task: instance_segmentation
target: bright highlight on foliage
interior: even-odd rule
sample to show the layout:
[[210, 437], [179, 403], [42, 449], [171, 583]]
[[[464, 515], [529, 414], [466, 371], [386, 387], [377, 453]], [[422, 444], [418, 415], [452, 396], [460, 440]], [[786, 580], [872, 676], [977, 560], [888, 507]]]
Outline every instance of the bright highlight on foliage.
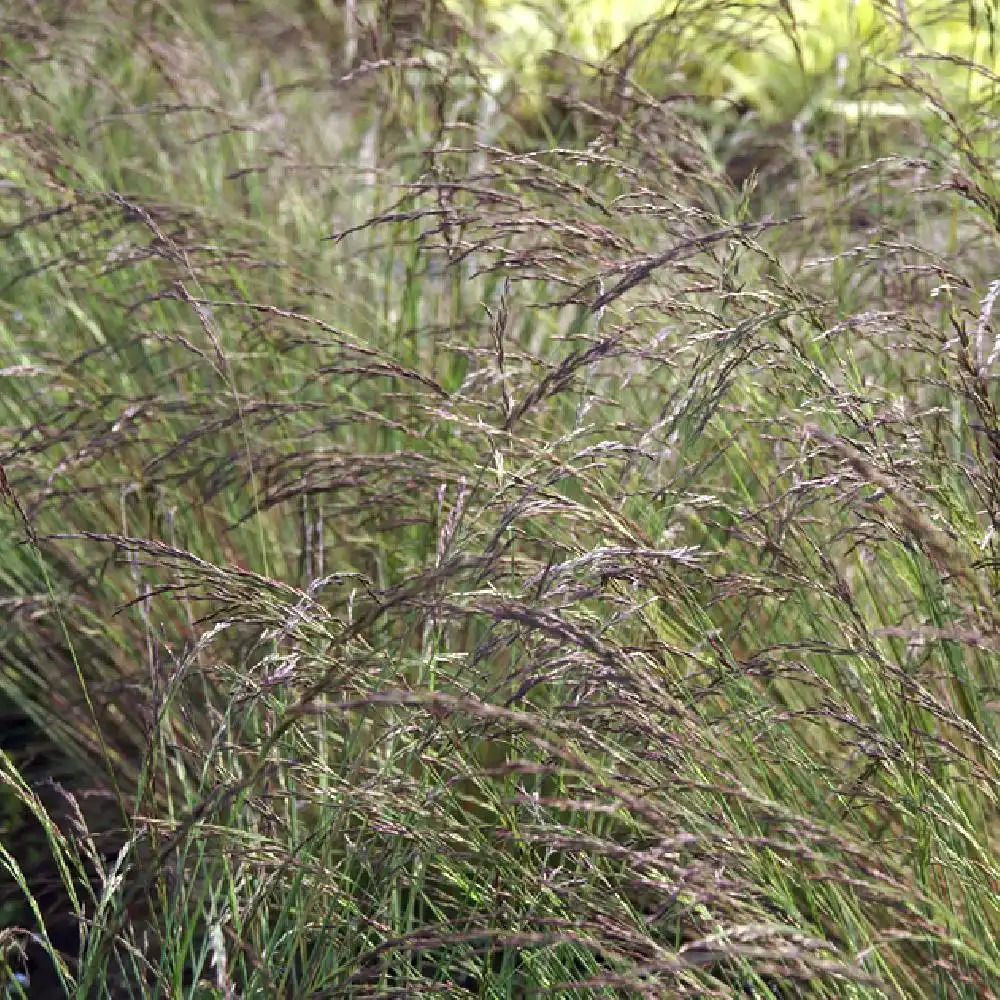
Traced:
[[[700, 21], [695, 33], [688, 30], [691, 6], [657, 0], [545, 0], [511, 3], [501, 0], [446, 0], [450, 7], [493, 34], [494, 51], [502, 70], [494, 70], [494, 85], [515, 84], [528, 94], [545, 87], [545, 56], [556, 51], [594, 64], [604, 61], [640, 26], [659, 19], [659, 37], [652, 50], [663, 55], [662, 63], [648, 58], [634, 70], [638, 83], [654, 82], [664, 65], [675, 66], [679, 50], [684, 52], [683, 75], [699, 90], [729, 101], [749, 102], [764, 119], [786, 119], [792, 114], [824, 108], [850, 117], [913, 114], [912, 105], [871, 95], [863, 100], [850, 94], [889, 74], [913, 70], [918, 66], [953, 97], [984, 98], [996, 85], [987, 75], [969, 70], [970, 60], [995, 71], [1000, 69], [988, 0], [976, 0], [974, 4], [929, 2], [889, 3], [866, 0], [787, 0], [778, 3], [752, 2], [715, 5], [714, 33], [728, 43], [716, 46]], [[688, 53], [701, 45], [703, 57], [693, 61]], [[746, 45], [731, 44], [744, 34]]]

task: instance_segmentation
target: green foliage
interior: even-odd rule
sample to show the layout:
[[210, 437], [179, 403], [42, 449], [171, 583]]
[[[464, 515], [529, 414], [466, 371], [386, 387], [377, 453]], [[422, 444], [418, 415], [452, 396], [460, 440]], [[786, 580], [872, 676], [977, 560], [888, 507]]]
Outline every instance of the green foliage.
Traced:
[[[95, 2], [67, 9], [24, 3], [4, 12], [0, 224], [0, 501], [0, 658], [2, 949], [27, 950], [34, 997], [521, 996], [979, 998], [1000, 991], [996, 566], [1000, 565], [994, 254], [1000, 207], [994, 172], [989, 11], [946, 5], [679, 2], [663, 12], [617, 5], [543, 13], [508, 30], [529, 9], [412, 3], [312, 4], [124, 4]], [[513, 87], [529, 93], [536, 73], [546, 88], [533, 131]], [[536, 57], [544, 46], [599, 63]]]
[[847, 118], [912, 116], [921, 110], [920, 95], [898, 85], [898, 74], [920, 69], [945, 90], [950, 101], [983, 99], [993, 93], [998, 69], [995, 14], [989, 3], [945, 4], [932, 0], [899, 5], [869, 0], [847, 3], [836, 0], [735, 0], [731, 2], [665, 3], [660, 0], [551, 2], [510, 3], [503, 0], [451, 0], [450, 6], [489, 33], [493, 87], [516, 85], [532, 108], [539, 109], [550, 89], [558, 86], [558, 68], [547, 70], [550, 53], [560, 52], [582, 62], [575, 71], [583, 78], [614, 56], [627, 61], [637, 83], [656, 91], [667, 82], [715, 97], [721, 105], [747, 105], [766, 123], [806, 122], [823, 111]]

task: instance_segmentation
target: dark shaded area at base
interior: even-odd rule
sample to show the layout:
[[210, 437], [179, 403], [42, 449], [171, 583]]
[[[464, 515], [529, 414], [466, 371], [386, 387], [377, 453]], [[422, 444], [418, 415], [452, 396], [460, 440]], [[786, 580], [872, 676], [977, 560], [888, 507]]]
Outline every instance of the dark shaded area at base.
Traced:
[[[0, 785], [0, 839], [24, 874], [28, 886], [42, 913], [52, 945], [71, 961], [79, 950], [79, 932], [74, 918], [65, 916], [70, 912], [67, 894], [49, 850], [45, 832], [30, 812], [5, 785]], [[74, 775], [70, 761], [35, 724], [8, 699], [0, 695], [0, 747], [46, 805], [57, 795], [51, 781], [60, 780], [72, 787]], [[25, 973], [28, 979], [27, 995], [34, 1000], [62, 997], [64, 993], [52, 960], [37, 941], [22, 939], [24, 956], [12, 956], [11, 971]], [[29, 905], [13, 877], [4, 870], [0, 875], [0, 929], [16, 927], [35, 934], [39, 930]], [[18, 994], [12, 986], [7, 994], [0, 992], [0, 1000]]]

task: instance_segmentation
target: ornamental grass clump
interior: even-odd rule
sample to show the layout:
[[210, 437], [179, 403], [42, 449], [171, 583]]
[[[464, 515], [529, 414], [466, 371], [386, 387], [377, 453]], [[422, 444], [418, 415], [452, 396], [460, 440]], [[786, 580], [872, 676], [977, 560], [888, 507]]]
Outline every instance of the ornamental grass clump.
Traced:
[[[877, 52], [859, 31], [849, 57], [859, 71], [813, 116], [722, 98], [692, 70], [702, 41], [726, 31], [736, 52], [741, 17], [796, 37], [783, 5], [685, 3], [646, 22], [597, 66], [559, 53], [560, 77], [531, 121], [518, 94], [493, 87], [490, 35], [446, 4], [126, 6], [98, 1], [63, 11], [21, 3], [3, 15], [0, 172], [0, 452], [4, 557], [0, 562], [0, 948], [8, 995], [84, 997], [559, 997], [980, 998], [1000, 994], [997, 828], [998, 691], [995, 256], [1000, 205], [993, 176], [991, 70], [973, 58], [993, 36], [980, 18], [972, 54], [929, 51], [917, 17], [886, 10]], [[963, 93], [927, 69], [937, 55], [970, 81]], [[775, 93], [765, 46], [751, 65], [760, 93]]]

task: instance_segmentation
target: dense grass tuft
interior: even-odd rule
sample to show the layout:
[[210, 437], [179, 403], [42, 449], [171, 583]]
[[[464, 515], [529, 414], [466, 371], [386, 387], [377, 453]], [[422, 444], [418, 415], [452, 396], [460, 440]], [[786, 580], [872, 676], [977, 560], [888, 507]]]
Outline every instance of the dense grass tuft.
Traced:
[[453, 3], [9, 4], [0, 24], [0, 377], [3, 559], [0, 563], [0, 970], [30, 972], [29, 997], [532, 997], [986, 998], [1000, 995], [1000, 863], [998, 859], [1000, 502], [995, 260], [1000, 211], [993, 147], [997, 78], [983, 62], [995, 29], [978, 5], [950, 50], [928, 49], [946, 24], [935, 4], [865, 8], [830, 67], [788, 5], [686, 2], [639, 27], [599, 65], [550, 53], [520, 89], [490, 31]]

